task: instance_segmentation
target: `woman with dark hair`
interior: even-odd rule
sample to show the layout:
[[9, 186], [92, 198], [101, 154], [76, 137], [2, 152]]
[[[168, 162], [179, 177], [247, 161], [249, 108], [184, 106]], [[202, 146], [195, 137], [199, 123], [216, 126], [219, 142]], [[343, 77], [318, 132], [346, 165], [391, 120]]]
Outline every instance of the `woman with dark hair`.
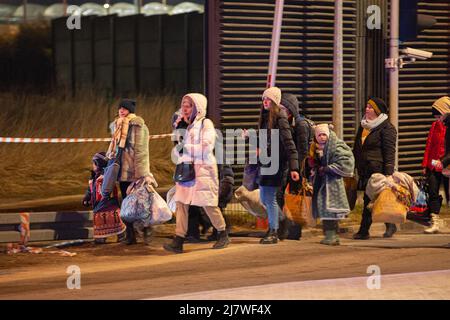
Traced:
[[[299, 173], [298, 154], [292, 136], [291, 130], [286, 113], [280, 109], [281, 97], [281, 92], [279, 88], [275, 87], [271, 87], [264, 91], [263, 96], [263, 100], [259, 122], [259, 147], [258, 154], [260, 155], [262, 148], [271, 160], [268, 164], [259, 164], [259, 181], [261, 202], [263, 203], [267, 211], [269, 222], [269, 231], [266, 235], [260, 242], [262, 244], [274, 244], [278, 242], [279, 214], [281, 212], [277, 200], [277, 192], [281, 186], [284, 171], [289, 168], [291, 180], [296, 181], [300, 180]], [[275, 142], [279, 146], [278, 150], [278, 154], [271, 154], [272, 146]], [[261, 130], [267, 130], [267, 139], [260, 140], [266, 134]], [[274, 132], [277, 140], [271, 141]], [[275, 167], [277, 170], [273, 173], [269, 172]]]
[[[369, 179], [375, 173], [380, 173], [384, 175], [393, 175], [395, 168], [395, 161], [397, 132], [395, 128], [390, 122], [387, 115], [388, 111], [387, 106], [383, 100], [379, 98], [373, 97], [368, 100], [365, 111], [365, 115], [357, 132], [354, 144], [353, 151], [355, 159], [355, 163], [359, 177], [358, 186], [359, 190], [365, 190]], [[367, 207], [371, 199], [364, 193], [364, 206], [360, 228], [353, 238], [359, 240], [365, 240], [370, 238], [369, 231], [372, 221], [371, 211]], [[390, 239], [397, 230], [395, 224], [386, 223], [386, 231], [383, 236]]]

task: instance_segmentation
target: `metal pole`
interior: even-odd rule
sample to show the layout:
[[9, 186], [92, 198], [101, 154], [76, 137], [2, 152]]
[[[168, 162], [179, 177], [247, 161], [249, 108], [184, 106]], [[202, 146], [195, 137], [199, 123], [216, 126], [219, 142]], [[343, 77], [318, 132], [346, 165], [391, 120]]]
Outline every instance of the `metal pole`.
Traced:
[[343, 0], [336, 0], [335, 5], [334, 37], [334, 48], [333, 71], [333, 100], [332, 121], [334, 126], [334, 130], [337, 136], [342, 139], [344, 135], [343, 126]]
[[[398, 97], [399, 93], [399, 66], [396, 62], [394, 67], [389, 69], [389, 84], [390, 88], [389, 93], [389, 105], [390, 115], [389, 113], [390, 120], [398, 132], [399, 128], [398, 123], [398, 115], [399, 101]], [[391, 0], [390, 44], [390, 57], [393, 61], [397, 62], [399, 57], [399, 5], [400, 7], [399, 0]], [[395, 168], [398, 168], [398, 139], [397, 137], [396, 146], [396, 153]]]
[[140, 14], [141, 12], [142, 0], [134, 0], [134, 2], [136, 9], [137, 13]]
[[279, 46], [283, 14], [284, 0], [276, 0], [275, 9], [273, 28], [272, 35], [270, 56], [269, 59], [269, 69], [267, 79], [267, 88], [275, 85], [277, 69], [278, 60]]

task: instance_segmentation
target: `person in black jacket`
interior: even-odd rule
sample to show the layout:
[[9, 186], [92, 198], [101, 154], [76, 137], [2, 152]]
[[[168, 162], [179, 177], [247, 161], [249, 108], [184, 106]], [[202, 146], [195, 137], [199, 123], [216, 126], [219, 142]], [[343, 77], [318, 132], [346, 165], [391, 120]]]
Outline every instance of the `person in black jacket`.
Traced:
[[[278, 242], [279, 215], [281, 211], [277, 202], [277, 192], [281, 186], [284, 171], [289, 168], [291, 180], [295, 181], [299, 181], [299, 175], [298, 154], [292, 136], [286, 113], [280, 109], [281, 97], [281, 92], [279, 88], [275, 87], [271, 87], [264, 91], [263, 96], [263, 102], [259, 122], [259, 148], [258, 153], [260, 161], [259, 166], [259, 181], [261, 201], [267, 209], [270, 231], [260, 242], [262, 244], [273, 244]], [[279, 147], [278, 154], [271, 154], [272, 144], [277, 143]], [[261, 153], [268, 155], [270, 162], [266, 164], [262, 164]], [[278, 133], [278, 139], [275, 141], [271, 141], [272, 133]], [[266, 133], [267, 141], [261, 140]], [[275, 168], [274, 172], [269, 172]]]
[[[223, 214], [226, 207], [231, 200], [233, 195], [234, 181], [234, 173], [231, 165], [225, 164], [218, 164], [219, 180], [219, 201], [218, 205], [222, 213]], [[216, 241], [218, 232], [213, 226], [213, 230], [211, 235], [207, 237], [207, 241]], [[206, 214], [201, 216], [204, 220], [205, 227], [208, 226], [212, 226], [209, 219]], [[225, 223], [226, 221], [227, 230], [231, 230], [231, 225], [229, 221], [224, 214]]]
[[[379, 173], [386, 175], [393, 175], [395, 168], [395, 163], [397, 132], [395, 128], [390, 122], [387, 115], [388, 109], [383, 100], [372, 96], [368, 101], [366, 105], [365, 114], [356, 135], [353, 151], [357, 170], [359, 176], [358, 187], [359, 190], [365, 190], [368, 181], [372, 174]], [[364, 206], [360, 228], [358, 232], [353, 237], [354, 239], [365, 240], [370, 238], [369, 231], [372, 221], [371, 211], [367, 207], [370, 201], [368, 196], [364, 193]], [[386, 223], [386, 230], [384, 237], [389, 238], [397, 231], [396, 224]]]
[[[298, 191], [301, 185], [302, 178], [309, 178], [309, 171], [307, 163], [305, 161], [308, 155], [310, 145], [314, 138], [314, 134], [311, 120], [307, 119], [302, 110], [300, 109], [297, 97], [293, 94], [287, 93], [282, 93], [280, 109], [285, 111], [288, 117], [288, 121], [290, 125], [293, 138], [297, 151], [299, 159], [299, 168], [305, 165], [303, 172], [300, 172], [300, 179], [297, 183], [288, 177], [288, 170], [287, 167], [283, 174], [282, 185], [277, 194], [277, 201], [281, 209], [284, 205], [284, 194], [288, 183], [291, 191]], [[280, 221], [279, 238], [281, 241], [285, 238], [296, 240], [301, 239], [302, 230], [301, 226], [295, 222], [285, 219], [284, 221]]]

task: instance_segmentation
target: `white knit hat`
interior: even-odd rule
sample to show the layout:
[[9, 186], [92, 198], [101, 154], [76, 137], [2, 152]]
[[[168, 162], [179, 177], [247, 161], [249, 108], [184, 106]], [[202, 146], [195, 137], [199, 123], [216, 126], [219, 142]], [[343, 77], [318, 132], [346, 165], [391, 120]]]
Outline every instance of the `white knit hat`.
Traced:
[[263, 97], [266, 97], [273, 101], [277, 106], [279, 106], [281, 102], [281, 90], [277, 87], [271, 87], [267, 89], [266, 89], [263, 94]]
[[330, 133], [330, 129], [328, 124], [319, 124], [315, 126], [314, 125], [314, 130], [316, 139], [317, 141], [320, 134], [325, 134], [329, 139]]

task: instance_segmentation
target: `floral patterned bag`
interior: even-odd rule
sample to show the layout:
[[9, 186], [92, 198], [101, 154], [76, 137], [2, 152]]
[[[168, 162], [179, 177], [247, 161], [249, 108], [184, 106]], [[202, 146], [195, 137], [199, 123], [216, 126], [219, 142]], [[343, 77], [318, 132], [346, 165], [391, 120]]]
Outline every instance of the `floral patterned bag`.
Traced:
[[127, 191], [127, 197], [123, 200], [121, 208], [120, 215], [123, 221], [129, 223], [139, 222], [143, 222], [144, 226], [146, 227], [151, 225], [152, 215], [152, 206], [154, 198], [154, 194], [150, 188], [145, 182], [144, 178], [140, 178], [134, 182], [130, 185]]

